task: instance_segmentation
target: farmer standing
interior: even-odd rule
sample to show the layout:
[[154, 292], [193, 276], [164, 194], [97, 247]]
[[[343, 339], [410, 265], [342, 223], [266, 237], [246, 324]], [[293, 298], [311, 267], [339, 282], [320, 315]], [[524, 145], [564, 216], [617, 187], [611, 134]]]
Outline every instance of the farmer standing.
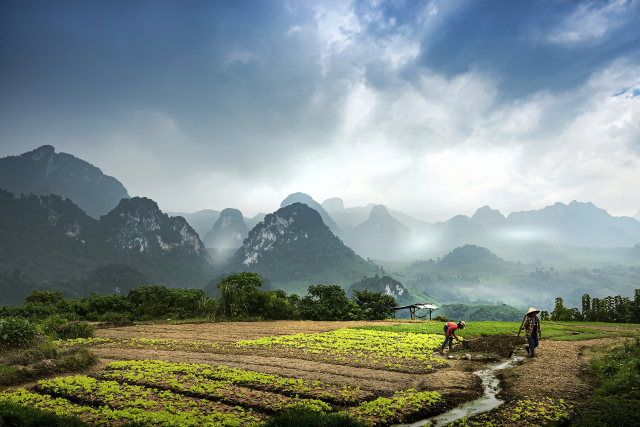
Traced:
[[537, 315], [541, 311], [534, 308], [530, 308], [526, 316], [526, 318], [521, 328], [526, 330], [526, 335], [529, 345], [527, 349], [531, 356], [531, 357], [535, 357], [535, 349], [539, 343], [539, 339], [541, 336], [541, 326], [540, 321]]
[[455, 334], [456, 329], [465, 329], [465, 322], [463, 321], [458, 322], [460, 323], [448, 322], [444, 325], [445, 340], [438, 352], [442, 355], [444, 354], [443, 350], [448, 340], [449, 344], [449, 350], [452, 350], [452, 344], [454, 336], [456, 340], [461, 341]]

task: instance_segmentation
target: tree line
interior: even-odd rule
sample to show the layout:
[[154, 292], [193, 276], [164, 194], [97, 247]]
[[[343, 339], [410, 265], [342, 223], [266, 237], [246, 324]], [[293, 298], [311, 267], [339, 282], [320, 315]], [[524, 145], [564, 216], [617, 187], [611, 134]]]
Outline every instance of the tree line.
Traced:
[[316, 320], [331, 321], [384, 319], [390, 317], [396, 304], [394, 297], [366, 289], [353, 291], [352, 297], [348, 298], [344, 289], [337, 285], [313, 285], [308, 288], [308, 295], [301, 297], [295, 294], [288, 295], [282, 290], [261, 290], [263, 279], [256, 273], [246, 272], [227, 276], [216, 285], [218, 298], [206, 296], [205, 291], [200, 289], [168, 288], [164, 286], [144, 286], [129, 290], [126, 295], [100, 295], [94, 292], [88, 297], [76, 299], [64, 297], [63, 291], [34, 291], [26, 297], [23, 305], [15, 307], [0, 306], [0, 317], [18, 317], [40, 320], [52, 316], [61, 316], [71, 320], [80, 320], [114, 322], [126, 322], [164, 318], [182, 319], [191, 318], [206, 318], [214, 320]]
[[541, 313], [542, 320], [565, 321], [583, 321], [617, 323], [640, 323], [640, 289], [636, 289], [633, 301], [629, 297], [613, 296], [608, 296], [602, 299], [596, 298], [591, 298], [588, 294], [584, 294], [582, 298], [582, 310], [575, 308], [565, 308], [563, 298], [555, 298], [555, 308], [549, 315], [546, 311]]

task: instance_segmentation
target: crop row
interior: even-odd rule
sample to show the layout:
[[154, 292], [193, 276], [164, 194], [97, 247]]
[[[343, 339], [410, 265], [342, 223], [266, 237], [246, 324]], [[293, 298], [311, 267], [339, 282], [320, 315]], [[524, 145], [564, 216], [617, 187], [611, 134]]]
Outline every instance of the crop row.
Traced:
[[535, 426], [551, 424], [552, 425], [565, 425], [567, 420], [574, 411], [573, 406], [569, 405], [562, 399], [554, 399], [547, 397], [535, 401], [527, 400], [520, 400], [501, 405], [489, 412], [482, 413], [468, 418], [464, 417], [452, 423], [451, 426], [460, 427], [487, 427], [508, 425], [511, 426]]
[[[456, 331], [456, 335], [462, 338], [489, 336], [518, 333], [521, 323], [517, 322], [485, 321], [479, 322], [467, 322], [465, 329]], [[374, 331], [398, 333], [428, 334], [443, 333], [444, 323], [438, 322], [418, 322], [420, 323], [385, 325], [372, 325], [353, 327], [349, 329], [361, 331]], [[568, 331], [593, 332], [592, 330], [571, 326], [563, 326], [544, 323], [542, 327], [544, 337], [548, 337], [562, 335], [566, 335]], [[443, 340], [444, 338], [441, 334], [439, 339]]]
[[135, 339], [103, 338], [95, 337], [93, 338], [81, 338], [57, 341], [57, 343], [63, 347], [78, 345], [88, 345], [105, 347], [106, 346], [127, 346], [135, 348], [142, 348], [158, 350], [158, 349], [173, 350], [182, 350], [196, 352], [209, 352], [214, 349], [221, 349], [220, 345], [216, 343], [203, 342], [183, 341], [156, 339], [149, 339], [145, 338]]
[[[122, 422], [135, 421], [145, 425], [158, 425], [174, 427], [209, 426], [209, 427], [234, 426], [242, 427], [259, 426], [265, 420], [264, 416], [242, 408], [218, 404], [202, 399], [185, 397], [166, 391], [149, 390], [143, 387], [126, 386], [119, 387], [109, 382], [94, 383], [88, 377], [72, 377], [63, 381], [51, 382], [41, 382], [40, 392], [51, 388], [50, 394], [40, 394], [21, 389], [11, 393], [0, 393], [0, 403], [11, 402], [58, 414], [75, 416], [93, 424], [105, 425], [118, 424]], [[379, 398], [370, 402], [364, 402], [346, 411], [369, 426], [380, 426], [398, 422], [403, 422], [441, 412], [444, 406], [438, 392], [418, 392], [412, 389], [395, 393], [392, 398]], [[308, 401], [301, 401], [294, 406], [302, 406], [317, 411], [331, 411], [330, 407], [321, 407]], [[85, 393], [90, 390], [96, 397]], [[120, 392], [125, 396], [119, 397]]]
[[236, 342], [236, 347], [240, 348], [249, 347], [271, 347], [275, 346], [285, 349], [292, 349], [306, 353], [331, 356], [337, 361], [349, 359], [356, 362], [362, 362], [375, 366], [387, 360], [386, 368], [394, 368], [391, 359], [401, 359], [405, 361], [417, 361], [425, 365], [443, 364], [444, 360], [434, 357], [434, 351], [441, 343], [443, 337], [432, 334], [418, 334], [381, 331], [348, 329], [342, 329], [330, 332], [309, 334], [301, 334], [273, 337], [266, 337], [254, 340]]
[[[124, 422], [135, 421], [147, 425], [160, 425], [168, 427], [177, 427], [208, 426], [212, 427], [233, 426], [241, 426], [246, 427], [259, 425], [261, 421], [260, 416], [250, 411], [245, 411], [241, 408], [225, 407], [219, 404], [215, 405], [207, 401], [194, 399], [169, 401], [161, 407], [149, 408], [142, 407], [135, 404], [123, 406], [115, 409], [107, 405], [100, 406], [96, 408], [77, 404], [68, 399], [47, 394], [41, 394], [30, 392], [24, 389], [19, 389], [11, 393], [0, 393], [0, 403], [10, 402], [61, 415], [66, 415], [78, 417], [92, 424], [103, 425], [120, 424]], [[186, 405], [183, 409], [182, 404]]]
[[[204, 364], [177, 363], [149, 360], [114, 362], [106, 366], [103, 378], [133, 383], [167, 387], [174, 390], [211, 393], [217, 388], [231, 392], [230, 385], [242, 385], [243, 387], [271, 393], [277, 393], [289, 396], [296, 396], [313, 399], [318, 399], [340, 405], [352, 405], [365, 400], [372, 400], [376, 397], [370, 392], [347, 386], [340, 387], [318, 381], [308, 381], [283, 377], [276, 375], [219, 366], [214, 367]], [[222, 391], [225, 395], [230, 393]]]
[[419, 392], [413, 389], [396, 392], [392, 398], [379, 398], [370, 402], [363, 402], [357, 407], [349, 410], [356, 418], [370, 425], [388, 424], [398, 422], [406, 422], [412, 419], [434, 415], [442, 410], [445, 405], [441, 398], [440, 394], [436, 392]]

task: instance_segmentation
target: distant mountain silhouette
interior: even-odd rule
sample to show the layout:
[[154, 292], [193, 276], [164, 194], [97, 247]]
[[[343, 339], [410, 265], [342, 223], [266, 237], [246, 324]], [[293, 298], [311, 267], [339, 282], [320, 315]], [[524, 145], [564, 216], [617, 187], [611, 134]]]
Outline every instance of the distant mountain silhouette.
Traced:
[[632, 217], [635, 219], [639, 221], [640, 221], [640, 210]]
[[305, 204], [295, 202], [267, 215], [264, 220], [251, 230], [243, 245], [230, 261], [228, 271], [250, 271], [258, 273], [273, 281], [274, 288], [282, 288], [288, 291], [293, 289], [281, 287], [282, 283], [293, 282], [302, 283], [296, 291], [305, 290], [311, 284], [338, 284], [346, 286], [365, 275], [375, 275], [374, 268], [341, 242], [324, 223], [319, 213]]
[[317, 211], [320, 215], [325, 225], [327, 225], [335, 235], [342, 238], [344, 233], [322, 206], [318, 203], [310, 196], [304, 193], [298, 192], [289, 195], [282, 201], [280, 207], [282, 208], [295, 203], [302, 203]]
[[[368, 219], [375, 204], [369, 204], [363, 207], [357, 207], [345, 208], [341, 198], [333, 198], [324, 201], [322, 205], [328, 212], [345, 234], [346, 233]], [[399, 211], [387, 208], [392, 217], [393, 217], [409, 228], [414, 232], [430, 228], [431, 224], [427, 222], [419, 220], [409, 215], [403, 213]]]
[[494, 210], [486, 205], [478, 209], [477, 209], [475, 213], [470, 219], [475, 222], [487, 226], [500, 226], [504, 225], [506, 218], [498, 210]]
[[[198, 234], [200, 238], [204, 241], [206, 234], [211, 231], [213, 226], [220, 216], [220, 211], [208, 209], [203, 210], [192, 213], [178, 212], [165, 212], [170, 216], [182, 216]], [[265, 214], [263, 213], [257, 213], [253, 218], [243, 217], [243, 220], [248, 229], [252, 228], [260, 222], [264, 218]]]
[[536, 211], [525, 211], [511, 213], [507, 218], [505, 224], [508, 229], [528, 231], [539, 236], [541, 240], [554, 241], [573, 245], [602, 247], [631, 246], [640, 240], [640, 222], [630, 217], [614, 217], [590, 202], [584, 203], [573, 201], [567, 205], [560, 202]]
[[202, 210], [193, 213], [175, 212], [165, 212], [170, 216], [182, 216], [198, 234], [200, 239], [204, 241], [204, 236], [211, 230], [213, 225], [218, 219], [220, 215], [220, 211], [209, 209]]
[[347, 241], [355, 251], [363, 256], [370, 257], [375, 259], [392, 260], [398, 259], [405, 254], [407, 245], [411, 236], [411, 230], [390, 215], [387, 209], [384, 205], [376, 205], [372, 209], [368, 220], [363, 222], [353, 229]]
[[249, 230], [253, 229], [257, 224], [264, 220], [266, 214], [262, 213], [257, 213], [254, 217], [250, 218], [244, 217], [244, 221], [246, 225]]
[[326, 211], [330, 212], [334, 211], [339, 212], [344, 210], [344, 203], [342, 199], [340, 198], [332, 198], [325, 200], [321, 205]]
[[249, 230], [244, 222], [241, 211], [230, 208], [222, 210], [218, 219], [211, 230], [206, 234], [203, 241], [206, 247], [218, 249], [227, 249], [231, 248], [236, 249], [242, 246], [243, 240], [247, 237]]
[[96, 219], [107, 213], [117, 206], [121, 199], [129, 197], [126, 189], [117, 179], [103, 174], [101, 170], [87, 162], [65, 153], [55, 153], [55, 147], [48, 145], [44, 145], [34, 150], [18, 156], [11, 156], [0, 159], [0, 187], [18, 195], [22, 194], [47, 195], [55, 194], [70, 199], [89, 215]]

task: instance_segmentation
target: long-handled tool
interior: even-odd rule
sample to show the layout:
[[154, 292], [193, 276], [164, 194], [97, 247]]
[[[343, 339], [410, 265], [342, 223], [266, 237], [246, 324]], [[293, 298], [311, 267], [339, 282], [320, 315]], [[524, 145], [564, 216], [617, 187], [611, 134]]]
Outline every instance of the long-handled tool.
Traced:
[[522, 322], [518, 332], [518, 336], [517, 334], [518, 338], [520, 334], [521, 333], [522, 327], [526, 319], [527, 315], [525, 315]]

